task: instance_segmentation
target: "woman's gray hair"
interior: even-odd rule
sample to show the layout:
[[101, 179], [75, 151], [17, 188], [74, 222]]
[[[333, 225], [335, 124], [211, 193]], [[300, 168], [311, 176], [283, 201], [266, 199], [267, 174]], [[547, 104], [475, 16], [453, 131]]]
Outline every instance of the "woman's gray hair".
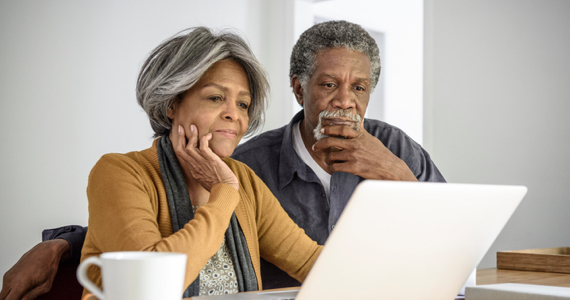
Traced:
[[306, 86], [316, 67], [317, 52], [333, 48], [344, 48], [361, 52], [369, 57], [371, 65], [371, 79], [370, 92], [372, 92], [378, 81], [381, 67], [379, 49], [374, 39], [359, 25], [345, 21], [330, 21], [317, 24], [305, 31], [300, 37], [293, 48], [290, 61], [290, 79], [297, 75], [302, 86]]
[[182, 97], [183, 93], [190, 89], [206, 72], [216, 62], [226, 59], [232, 59], [240, 64], [244, 68], [248, 78], [251, 97], [251, 103], [248, 110], [249, 124], [246, 135], [250, 135], [263, 126], [265, 109], [269, 90], [269, 86], [265, 71], [259, 63], [245, 41], [237, 34], [226, 31], [215, 33], [206, 27], [198, 27], [185, 30], [165, 41], [151, 52], [142, 67], [137, 81], [136, 94], [138, 102], [148, 115], [155, 137], [169, 135], [172, 126], [171, 121], [168, 117], [168, 109]]

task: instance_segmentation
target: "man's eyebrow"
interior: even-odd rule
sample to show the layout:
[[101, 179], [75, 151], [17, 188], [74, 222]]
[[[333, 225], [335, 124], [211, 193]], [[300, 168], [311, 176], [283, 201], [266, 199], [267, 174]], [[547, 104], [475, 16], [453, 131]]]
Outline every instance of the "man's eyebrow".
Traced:
[[[224, 91], [225, 92], [229, 91], [228, 90], [228, 88], [223, 86], [216, 83], [210, 82], [212, 83], [208, 83], [202, 86], [202, 88], [211, 87], [215, 87]], [[248, 91], [241, 91], [237, 94], [240, 96], [251, 96], [251, 93]]]
[[[364, 77], [361, 78], [359, 77], [354, 79], [356, 80], [354, 81], [365, 82], [370, 82], [370, 78]], [[337, 76], [330, 74], [322, 74], [318, 76], [321, 77], [329, 77], [336, 80]]]
[[337, 76], [329, 74], [320, 74], [319, 77], [329, 77], [335, 79], [337, 78]]
[[356, 78], [355, 80], [357, 81], [366, 82], [370, 82], [370, 78]]

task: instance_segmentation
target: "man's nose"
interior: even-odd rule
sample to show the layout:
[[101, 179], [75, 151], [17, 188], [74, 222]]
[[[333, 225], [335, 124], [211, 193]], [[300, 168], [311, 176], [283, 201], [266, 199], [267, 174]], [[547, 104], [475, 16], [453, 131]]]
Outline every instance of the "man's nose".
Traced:
[[339, 89], [332, 102], [332, 107], [343, 109], [354, 108], [355, 103], [354, 98], [354, 96], [350, 87], [344, 87]]

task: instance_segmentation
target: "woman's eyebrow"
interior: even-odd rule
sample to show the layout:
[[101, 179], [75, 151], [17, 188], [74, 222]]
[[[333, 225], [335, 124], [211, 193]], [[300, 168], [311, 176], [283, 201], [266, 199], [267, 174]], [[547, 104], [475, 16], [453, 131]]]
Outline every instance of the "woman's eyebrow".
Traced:
[[[226, 92], [230, 89], [226, 87], [218, 84], [216, 83], [210, 82], [212, 83], [208, 83], [202, 86], [202, 88], [211, 87], [213, 87], [212, 86], [222, 90], [222, 91]], [[241, 91], [237, 94], [240, 96], [251, 96], [251, 93], [248, 91]]]

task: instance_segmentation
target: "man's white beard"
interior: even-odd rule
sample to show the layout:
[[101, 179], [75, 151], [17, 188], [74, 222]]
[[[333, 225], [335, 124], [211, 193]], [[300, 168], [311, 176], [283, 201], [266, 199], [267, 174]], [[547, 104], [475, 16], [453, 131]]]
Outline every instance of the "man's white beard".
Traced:
[[351, 110], [339, 109], [341, 110], [329, 111], [324, 110], [320, 112], [319, 117], [319, 121], [316, 128], [312, 131], [316, 141], [329, 136], [321, 133], [321, 129], [323, 128], [322, 123], [323, 119], [343, 117], [341, 118], [349, 118], [353, 121], [355, 125], [352, 129], [359, 130], [362, 119], [361, 116], [355, 113]]

